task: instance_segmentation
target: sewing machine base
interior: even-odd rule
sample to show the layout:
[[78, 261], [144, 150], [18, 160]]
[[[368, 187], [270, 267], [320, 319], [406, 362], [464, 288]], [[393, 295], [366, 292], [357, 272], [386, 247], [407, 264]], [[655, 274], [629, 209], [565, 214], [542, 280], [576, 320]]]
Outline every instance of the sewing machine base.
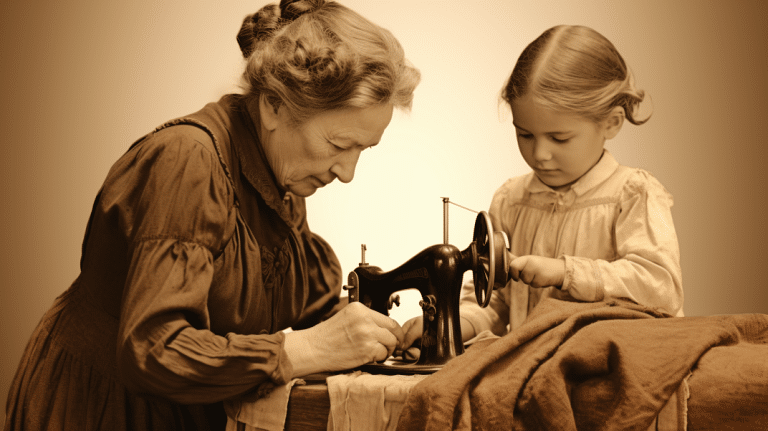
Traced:
[[415, 361], [408, 361], [391, 357], [390, 358], [381, 363], [376, 363], [366, 364], [360, 367], [360, 371], [367, 372], [371, 374], [398, 375], [432, 374], [442, 369], [443, 365], [420, 365], [415, 363]]

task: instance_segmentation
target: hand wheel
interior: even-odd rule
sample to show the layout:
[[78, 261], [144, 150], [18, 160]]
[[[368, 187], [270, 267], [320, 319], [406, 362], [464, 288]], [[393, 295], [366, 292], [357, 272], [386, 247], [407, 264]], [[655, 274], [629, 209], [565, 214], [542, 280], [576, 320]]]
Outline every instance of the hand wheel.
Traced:
[[481, 210], [476, 219], [473, 236], [473, 265], [472, 270], [476, 296], [479, 305], [486, 307], [490, 301], [492, 290], [498, 289], [505, 286], [508, 280], [508, 263], [506, 237], [503, 232], [494, 231], [490, 217], [487, 212]]

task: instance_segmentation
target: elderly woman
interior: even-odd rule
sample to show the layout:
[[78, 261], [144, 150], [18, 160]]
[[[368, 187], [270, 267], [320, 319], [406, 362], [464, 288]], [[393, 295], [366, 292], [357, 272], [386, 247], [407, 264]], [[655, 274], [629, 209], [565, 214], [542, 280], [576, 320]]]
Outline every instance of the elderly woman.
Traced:
[[247, 60], [244, 95], [227, 95], [195, 113], [164, 124], [135, 143], [112, 167], [95, 201], [83, 243], [80, 276], [57, 300], [34, 331], [10, 390], [5, 430], [72, 429], [225, 429], [226, 419], [221, 401], [257, 390], [261, 384], [283, 384], [293, 377], [321, 371], [343, 370], [387, 357], [403, 339], [399, 324], [356, 303], [341, 307], [339, 298], [342, 276], [338, 260], [327, 243], [308, 229], [304, 198], [336, 179], [351, 182], [361, 151], [378, 144], [395, 108], [409, 110], [420, 73], [409, 65], [397, 40], [388, 32], [340, 4], [320, 0], [282, 1], [280, 5], [268, 5], [245, 19], [237, 39]]

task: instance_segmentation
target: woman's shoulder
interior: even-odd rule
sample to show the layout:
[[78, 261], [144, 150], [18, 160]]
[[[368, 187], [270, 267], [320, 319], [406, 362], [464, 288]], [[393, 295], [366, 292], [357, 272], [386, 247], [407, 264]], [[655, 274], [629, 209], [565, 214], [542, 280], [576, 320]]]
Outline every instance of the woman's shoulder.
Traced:
[[114, 165], [110, 171], [110, 178], [119, 174], [133, 176], [137, 180], [171, 181], [196, 176], [212, 176], [214, 180], [221, 182], [221, 186], [226, 187], [228, 182], [223, 167], [212, 138], [205, 130], [191, 123], [178, 122], [168, 123], [146, 135], [134, 143]]
[[97, 217], [105, 217], [110, 225], [114, 225], [129, 243], [150, 239], [169, 238], [200, 243], [212, 250], [220, 250], [222, 240], [230, 230], [235, 206], [234, 187], [229, 180], [221, 164], [210, 138], [205, 131], [197, 127], [180, 123], [156, 129], [135, 143], [112, 167], [103, 185], [94, 208]]
[[130, 147], [125, 156], [132, 158], [159, 157], [165, 156], [180, 157], [191, 157], [205, 155], [215, 156], [217, 152], [211, 137], [205, 129], [193, 123], [185, 122], [182, 119], [167, 123], [151, 132], [137, 141]]
[[103, 185], [101, 195], [101, 205], [130, 208], [132, 213], [152, 212], [177, 212], [211, 211], [215, 208], [220, 208], [218, 212], [227, 213], [234, 204], [234, 188], [219, 158], [212, 140], [204, 129], [184, 123], [180, 123], [158, 128], [133, 144], [128, 151], [114, 163]]

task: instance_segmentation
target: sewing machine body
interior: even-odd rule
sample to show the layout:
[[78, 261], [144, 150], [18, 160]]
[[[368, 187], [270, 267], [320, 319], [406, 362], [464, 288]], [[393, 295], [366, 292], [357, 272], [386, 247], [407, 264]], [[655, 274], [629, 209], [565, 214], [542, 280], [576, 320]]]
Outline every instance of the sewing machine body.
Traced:
[[397, 292], [409, 289], [417, 289], [421, 294], [423, 325], [419, 359], [414, 363], [390, 360], [382, 364], [370, 364], [365, 367], [366, 371], [385, 373], [433, 373], [464, 351], [460, 323], [459, 306], [464, 272], [472, 270], [478, 304], [487, 306], [492, 290], [503, 287], [507, 280], [506, 240], [502, 233], [493, 231], [490, 218], [484, 211], [477, 216], [473, 240], [464, 251], [450, 244], [439, 244], [428, 247], [397, 268], [387, 272], [378, 267], [363, 262], [349, 274], [347, 288], [350, 301], [358, 301], [378, 312], [387, 315], [394, 304], [399, 304]]

